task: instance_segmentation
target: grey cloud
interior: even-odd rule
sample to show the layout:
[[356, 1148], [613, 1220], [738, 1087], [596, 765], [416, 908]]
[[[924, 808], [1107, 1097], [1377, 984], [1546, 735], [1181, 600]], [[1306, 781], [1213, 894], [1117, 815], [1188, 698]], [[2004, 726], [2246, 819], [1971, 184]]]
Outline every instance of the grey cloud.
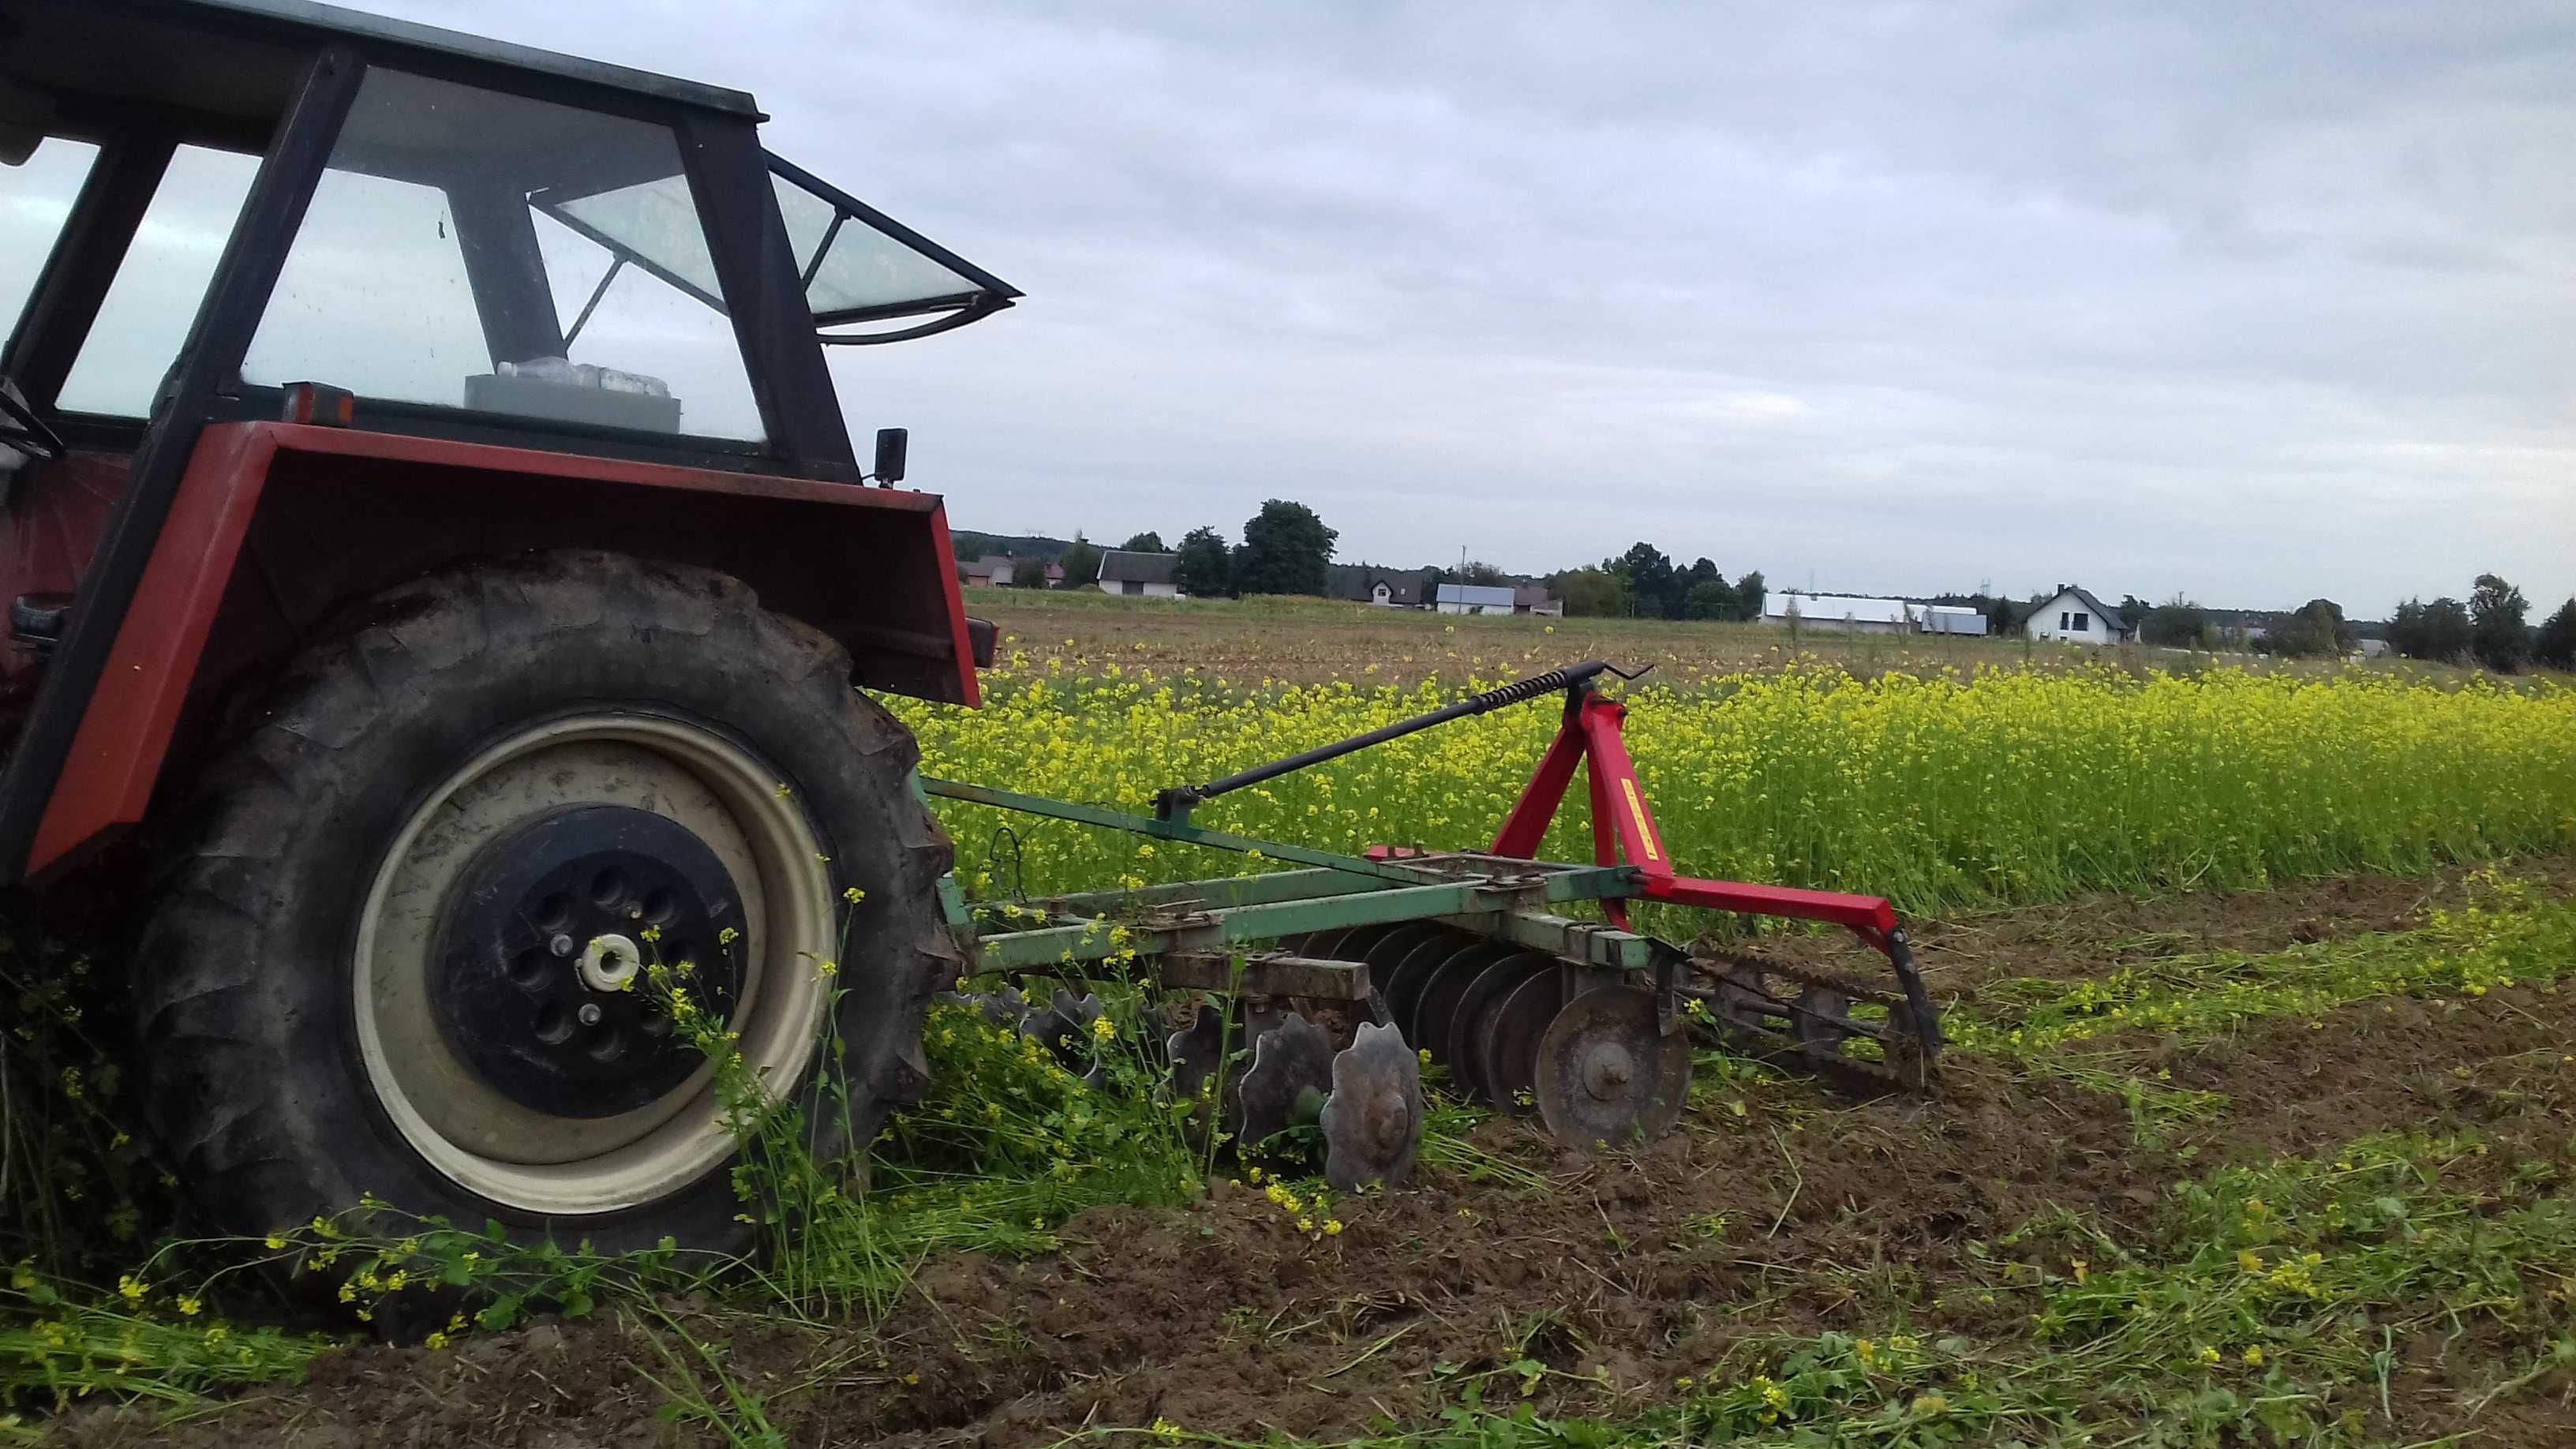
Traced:
[[699, 5], [461, 3], [408, 5], [415, 17], [754, 89], [773, 116], [771, 144], [1029, 289], [1022, 309], [941, 340], [835, 359], [855, 425], [914, 425], [917, 475], [968, 526], [1123, 532], [1239, 522], [1267, 495], [1315, 502], [1357, 556], [1431, 560], [1469, 551], [1527, 569], [1602, 557], [1637, 537], [1781, 578], [1900, 590], [2057, 581], [2260, 605], [2328, 594], [2365, 614], [2496, 567], [2551, 600], [2576, 590], [2576, 268], [2576, 20], [2563, 5], [1212, 6], [784, 3], [719, 14]]

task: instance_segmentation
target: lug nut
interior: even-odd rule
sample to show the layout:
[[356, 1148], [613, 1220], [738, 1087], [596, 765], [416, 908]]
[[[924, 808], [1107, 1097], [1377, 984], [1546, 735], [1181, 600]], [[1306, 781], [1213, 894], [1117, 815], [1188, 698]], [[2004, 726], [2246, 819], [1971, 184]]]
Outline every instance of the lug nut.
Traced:
[[548, 944], [552, 954], [558, 957], [568, 957], [574, 954], [577, 944], [569, 934], [556, 934]]
[[603, 1013], [599, 1005], [595, 1003], [584, 1003], [578, 1008], [577, 1017], [584, 1026], [595, 1026], [601, 1021]]

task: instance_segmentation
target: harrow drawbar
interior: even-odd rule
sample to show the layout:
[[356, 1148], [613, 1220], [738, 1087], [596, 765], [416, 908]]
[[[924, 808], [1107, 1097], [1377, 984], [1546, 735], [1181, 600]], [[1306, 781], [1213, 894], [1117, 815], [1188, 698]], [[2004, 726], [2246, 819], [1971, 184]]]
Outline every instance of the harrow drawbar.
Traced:
[[[1593, 661], [1478, 694], [1438, 711], [1212, 782], [1160, 791], [1153, 817], [926, 778], [928, 794], [1183, 843], [1258, 853], [1298, 868], [1126, 890], [970, 906], [949, 884], [948, 914], [979, 975], [1100, 979], [1124, 976], [1194, 995], [1163, 1042], [1178, 1093], [1211, 1106], [1218, 1126], [1247, 1148], [1301, 1125], [1317, 1129], [1328, 1179], [1343, 1189], [1405, 1178], [1423, 1129], [1422, 1065], [1440, 1067], [1452, 1092], [1503, 1112], [1535, 1117], [1558, 1139], [1579, 1146], [1641, 1143], [1673, 1128], [1686, 1104], [1694, 1048], [1711, 1045], [1807, 1070], [1853, 1092], [1926, 1091], [1937, 1082], [1940, 1026], [1892, 908], [1881, 898], [1680, 877], [1673, 870], [1620, 737], [1626, 710], [1597, 691], [1608, 665]], [[1228, 792], [1444, 722], [1562, 691], [1565, 721], [1488, 851], [1439, 853], [1384, 846], [1357, 857], [1216, 831], [1192, 822], [1192, 811]], [[1697, 951], [1629, 929], [1636, 901], [1843, 925], [1887, 960], [1894, 987], [1794, 967], [1724, 947]], [[974, 999], [987, 1016], [1040, 1036], [1078, 1036], [1099, 1002], [1060, 988], [1044, 1007], [1010, 990]], [[1596, 855], [1590, 866], [1532, 859], [1579, 766], [1586, 770]]]

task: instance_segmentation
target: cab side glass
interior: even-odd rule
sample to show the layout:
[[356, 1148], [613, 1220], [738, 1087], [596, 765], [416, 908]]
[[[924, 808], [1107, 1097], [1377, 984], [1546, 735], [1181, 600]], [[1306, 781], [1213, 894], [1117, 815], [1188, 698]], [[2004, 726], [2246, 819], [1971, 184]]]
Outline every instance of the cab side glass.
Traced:
[[185, 144], [176, 149], [60, 393], [61, 410], [145, 418], [195, 319], [259, 163], [256, 157]]
[[95, 146], [49, 137], [21, 165], [0, 168], [0, 317], [14, 327], [67, 220], [96, 155]]

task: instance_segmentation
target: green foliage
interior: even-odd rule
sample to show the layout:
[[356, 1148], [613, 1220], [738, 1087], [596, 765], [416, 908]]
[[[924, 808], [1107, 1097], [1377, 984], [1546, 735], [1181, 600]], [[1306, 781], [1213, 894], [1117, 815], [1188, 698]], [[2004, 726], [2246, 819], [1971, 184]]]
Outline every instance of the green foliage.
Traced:
[[1329, 562], [1339, 533], [1323, 524], [1311, 508], [1291, 500], [1269, 499], [1244, 526], [1244, 541], [1235, 562], [1233, 584], [1237, 594], [1287, 594], [1321, 596], [1327, 592]]
[[2539, 895], [2528, 882], [2491, 867], [2472, 876], [2470, 904], [2458, 911], [2435, 910], [2418, 931], [2367, 934], [2260, 955], [2217, 952], [2176, 957], [2094, 978], [2001, 981], [1982, 986], [1977, 1012], [1943, 1024], [1959, 1047], [2042, 1061], [2090, 1038], [2141, 1028], [2181, 1043], [2212, 1039], [2254, 1019], [2313, 1016], [2353, 1003], [2396, 995], [2480, 997], [2501, 986], [2549, 984], [2576, 970], [2576, 902]]
[[2497, 673], [2515, 673], [2529, 657], [2530, 643], [2526, 624], [2527, 602], [2521, 591], [2498, 576], [2483, 573], [2475, 580], [2468, 608], [2471, 625], [2470, 651], [2481, 664]]
[[2457, 663], [2468, 655], [2474, 635], [2469, 612], [2458, 600], [2444, 597], [2428, 604], [2412, 598], [2396, 607], [2387, 633], [2392, 650], [2406, 657], [2436, 662]]
[[1670, 558], [1649, 543], [1639, 540], [1618, 560], [1628, 584], [1628, 594], [1631, 611], [1639, 617], [1676, 618], [1680, 616], [1682, 599], [1678, 574]]
[[121, 1006], [115, 982], [61, 943], [0, 936], [0, 992], [10, 1004], [5, 1037], [0, 1035], [0, 1252], [47, 1277], [73, 1279], [114, 1275], [176, 1218], [174, 1196], [129, 1131], [134, 1115], [124, 1068], [97, 1027]]
[[1748, 620], [1762, 619], [1764, 605], [1767, 599], [1767, 586], [1762, 573], [1757, 570], [1744, 574], [1737, 582], [1739, 617]]
[[1101, 561], [1101, 551], [1087, 540], [1078, 530], [1063, 559], [1064, 574], [1061, 587], [1071, 589], [1092, 587], [1097, 584]]
[[1160, 553], [1171, 551], [1164, 543], [1158, 532], [1148, 530], [1131, 536], [1119, 546], [1120, 551]]
[[1562, 601], [1567, 617], [1623, 617], [1630, 607], [1625, 576], [1606, 568], [1588, 567], [1553, 573], [1545, 580], [1549, 591]]
[[1684, 601], [1683, 617], [1694, 620], [1733, 621], [1741, 618], [1741, 599], [1735, 588], [1721, 576], [1692, 585]]
[[1192, 528], [1182, 539], [1176, 565], [1176, 582], [1180, 592], [1190, 597], [1202, 599], [1228, 597], [1235, 595], [1229, 550], [1224, 536], [1210, 527]]
[[2165, 647], [2188, 648], [2200, 645], [2209, 629], [2206, 612], [2199, 606], [2178, 593], [2165, 603], [2148, 610], [2139, 626], [2141, 642]]
[[2268, 633], [2263, 642], [2265, 651], [2287, 657], [2336, 657], [2348, 652], [2351, 645], [2351, 633], [2340, 605], [2328, 599], [2313, 599]]
[[2576, 598], [2570, 598], [2544, 622], [2538, 631], [2533, 650], [2533, 661], [2545, 667], [2561, 670], [2576, 670]]

